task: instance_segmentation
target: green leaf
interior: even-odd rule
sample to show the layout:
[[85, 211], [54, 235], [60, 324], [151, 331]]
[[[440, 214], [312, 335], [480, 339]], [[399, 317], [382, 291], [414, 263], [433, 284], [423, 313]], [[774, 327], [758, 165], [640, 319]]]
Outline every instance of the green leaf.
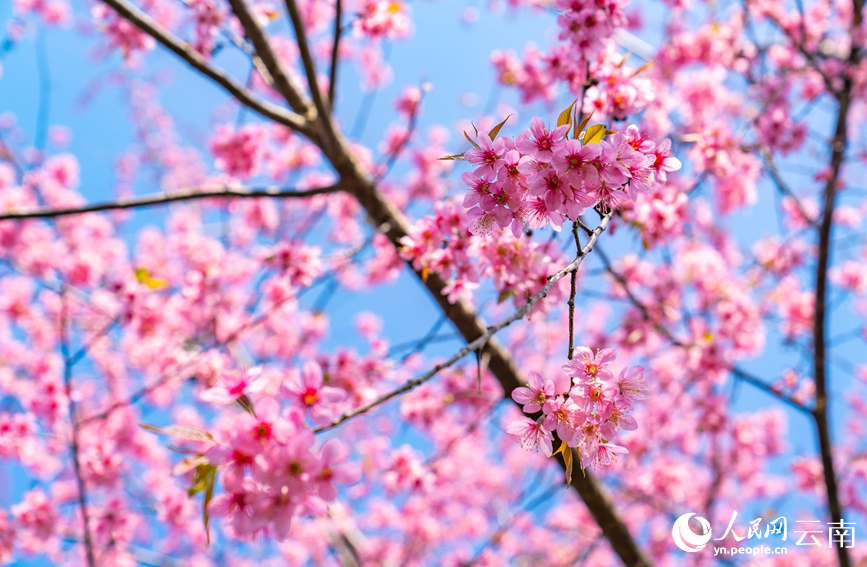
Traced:
[[207, 489], [208, 483], [213, 481], [216, 474], [217, 467], [215, 465], [202, 463], [196, 466], [193, 482], [187, 492], [189, 496], [192, 496]]
[[175, 425], [170, 425], [164, 428], [155, 427], [141, 422], [139, 426], [146, 430], [154, 433], [191, 441], [213, 441], [213, 436], [205, 430], [193, 426]]
[[515, 295], [514, 289], [510, 289], [506, 290], [500, 292], [497, 299], [497, 303], [500, 304]]
[[562, 125], [572, 124], [572, 111], [575, 106], [577, 102], [577, 98], [564, 110], [559, 114], [557, 121], [557, 127], [564, 126]]
[[505, 124], [511, 116], [511, 113], [502, 122], [497, 125], [490, 131], [488, 135], [491, 140], [495, 140], [500, 131]]
[[603, 140], [606, 132], [606, 128], [603, 124], [598, 124], [589, 127], [586, 131], [584, 137], [583, 141], [585, 145], [588, 144], [598, 143]]
[[458, 154], [446, 156], [438, 158], [436, 159], [446, 161], [465, 160], [464, 153], [460, 153], [462, 154]]
[[210, 517], [208, 509], [209, 504], [213, 497], [216, 475], [216, 467], [214, 467], [214, 472], [210, 476], [208, 480], [203, 501], [203, 519], [206, 536], [206, 544], [210, 545], [210, 534], [209, 529]]
[[165, 287], [169, 285], [168, 280], [157, 278], [153, 278], [146, 268], [138, 268], [134, 271], [137, 280], [151, 289], [157, 289]]
[[209, 464], [209, 460], [203, 455], [191, 455], [183, 459], [174, 466], [172, 472], [172, 476], [180, 476], [196, 468], [200, 465]]

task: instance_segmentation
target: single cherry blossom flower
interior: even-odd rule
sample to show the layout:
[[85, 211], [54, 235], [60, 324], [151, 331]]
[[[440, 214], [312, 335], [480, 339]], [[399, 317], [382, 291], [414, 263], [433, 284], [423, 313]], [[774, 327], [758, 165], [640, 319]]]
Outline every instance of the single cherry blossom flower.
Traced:
[[262, 368], [257, 366], [252, 368], [241, 370], [233, 370], [223, 374], [218, 380], [219, 384], [200, 393], [199, 398], [204, 401], [218, 405], [227, 405], [235, 402], [243, 396], [259, 392], [267, 385], [266, 381], [261, 379]]
[[519, 442], [523, 448], [537, 450], [541, 448], [542, 452], [546, 457], [550, 457], [553, 453], [553, 434], [544, 427], [544, 417], [536, 421], [524, 416], [509, 424], [506, 429], [507, 433], [520, 437]]
[[650, 392], [646, 384], [644, 377], [644, 366], [639, 365], [623, 369], [620, 374], [615, 384], [617, 388], [617, 397], [625, 401], [631, 407], [633, 402], [647, 400], [650, 396]]
[[295, 372], [281, 387], [281, 391], [284, 397], [295, 402], [310, 411], [313, 422], [319, 425], [326, 425], [332, 418], [332, 405], [341, 402], [346, 397], [346, 392], [340, 389], [324, 385], [322, 370], [318, 363], [310, 361], [305, 363], [300, 372]]
[[604, 381], [610, 381], [613, 377], [613, 373], [606, 367], [617, 358], [614, 350], [609, 348], [603, 349], [599, 349], [595, 354], [590, 348], [581, 346], [576, 348], [573, 355], [573, 359], [562, 366], [562, 370], [568, 375], [580, 380], [593, 380], [598, 379]]
[[323, 445], [319, 461], [319, 467], [312, 479], [320, 497], [327, 502], [333, 502], [337, 497], [337, 489], [333, 486], [335, 482], [343, 484], [354, 484], [360, 479], [361, 473], [357, 466], [352, 463], [345, 463], [346, 451], [343, 445], [336, 439], [331, 439]]
[[532, 414], [542, 410], [542, 406], [546, 404], [547, 400], [554, 397], [555, 393], [555, 386], [553, 381], [549, 379], [544, 381], [539, 373], [532, 371], [528, 373], [528, 386], [516, 388], [511, 395], [512, 399], [522, 405], [524, 412]]

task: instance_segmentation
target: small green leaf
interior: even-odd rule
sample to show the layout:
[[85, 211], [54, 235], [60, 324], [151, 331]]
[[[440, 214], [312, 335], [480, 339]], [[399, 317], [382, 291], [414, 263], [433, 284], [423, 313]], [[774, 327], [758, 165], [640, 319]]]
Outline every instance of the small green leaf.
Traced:
[[586, 131], [584, 137], [583, 141], [585, 145], [590, 144], [598, 143], [602, 141], [605, 135], [606, 131], [606, 127], [602, 124], [599, 124], [588, 127]]
[[497, 125], [490, 131], [488, 135], [491, 140], [494, 141], [502, 128], [506, 123], [511, 116], [511, 113], [502, 122]]
[[174, 466], [172, 472], [172, 476], [180, 476], [196, 468], [200, 465], [209, 464], [208, 458], [203, 455], [191, 455], [183, 459]]
[[559, 114], [557, 121], [557, 127], [564, 126], [562, 125], [572, 124], [572, 111], [575, 106], [577, 102], [577, 98], [564, 110]]
[[216, 475], [216, 466], [213, 472], [208, 479], [203, 502], [203, 518], [206, 535], [206, 544], [210, 545], [210, 534], [209, 529], [210, 517], [208, 509], [209, 504], [213, 497]]
[[196, 466], [193, 482], [187, 492], [189, 496], [192, 496], [207, 489], [208, 483], [212, 481], [215, 476], [217, 468], [215, 465], [209, 464], [200, 464]]
[[142, 428], [146, 430], [157, 434], [161, 434], [163, 432], [160, 428], [143, 423], [139, 423], [138, 425]]
[[506, 290], [500, 292], [497, 299], [497, 303], [500, 304], [515, 295], [514, 289], [510, 289]]
[[157, 289], [165, 287], [169, 285], [168, 280], [157, 278], [153, 278], [146, 268], [138, 268], [134, 271], [137, 280], [151, 289]]

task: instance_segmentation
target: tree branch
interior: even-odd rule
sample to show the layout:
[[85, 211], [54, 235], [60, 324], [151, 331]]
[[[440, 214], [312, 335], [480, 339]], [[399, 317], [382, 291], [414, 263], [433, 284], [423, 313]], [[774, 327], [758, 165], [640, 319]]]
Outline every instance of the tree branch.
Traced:
[[64, 383], [67, 400], [71, 431], [70, 450], [73, 463], [73, 468], [78, 490], [78, 503], [81, 511], [83, 523], [83, 539], [88, 567], [96, 567], [93, 542], [90, 531], [86, 497], [86, 489], [84, 479], [82, 475], [79, 454], [79, 424], [76, 420], [72, 389], [72, 366], [68, 344], [67, 327], [67, 321], [68, 315], [65, 288], [60, 293], [61, 304], [60, 321], [61, 349], [64, 365]]
[[285, 0], [286, 5], [295, 33], [311, 96], [318, 113], [319, 123], [322, 127], [325, 140], [330, 147], [338, 144], [338, 137], [333, 123], [330, 118], [330, 114], [324, 100], [318, 84], [316, 66], [309, 47], [304, 23], [295, 0]]
[[[833, 523], [842, 521], [842, 511], [833, 459], [833, 450], [828, 419], [827, 367], [826, 338], [828, 290], [827, 283], [832, 243], [831, 236], [837, 187], [848, 143], [848, 130], [847, 126], [853, 86], [852, 75], [846, 71], [843, 75], [843, 86], [838, 95], [838, 111], [834, 137], [831, 143], [830, 173], [823, 192], [824, 201], [818, 234], [819, 239], [815, 282], [815, 309], [813, 331], [813, 345], [814, 349], [813, 364], [816, 398], [816, 405], [813, 413], [815, 420], [826, 489], [828, 509]], [[851, 563], [848, 551], [844, 546], [836, 546], [840, 567], [850, 567]], [[860, 59], [857, 44], [853, 41], [848, 62], [850, 69], [855, 69]], [[855, 20], [860, 25], [862, 4], [859, 0], [854, 0]]]
[[318, 195], [336, 192], [342, 190], [342, 185], [338, 183], [331, 186], [298, 191], [294, 190], [287, 190], [277, 187], [250, 188], [244, 187], [225, 187], [217, 189], [203, 190], [183, 190], [169, 194], [155, 194], [110, 202], [98, 203], [78, 207], [59, 209], [40, 208], [28, 211], [4, 213], [0, 215], [0, 221], [16, 219], [50, 218], [77, 215], [101, 211], [139, 208], [159, 205], [173, 202], [195, 200], [210, 198], [307, 198]]
[[255, 51], [273, 80], [275, 89], [281, 94], [295, 111], [308, 120], [314, 119], [314, 113], [309, 101], [302, 95], [300, 90], [293, 82], [274, 52], [264, 31], [258, 24], [250, 12], [245, 0], [229, 0], [233, 11], [238, 18], [245, 32], [246, 36], [253, 45]]
[[243, 104], [262, 115], [299, 132], [309, 133], [307, 122], [299, 115], [257, 97], [252, 92], [232, 78], [223, 70], [213, 66], [188, 43], [181, 40], [145, 13], [125, 0], [100, 0], [128, 21], [175, 53], [192, 67], [221, 86]]
[[342, 0], [336, 0], [335, 11], [334, 29], [333, 36], [334, 36], [331, 57], [329, 76], [328, 94], [329, 110], [333, 113], [336, 106], [336, 88], [339, 59], [339, 49], [342, 31]]

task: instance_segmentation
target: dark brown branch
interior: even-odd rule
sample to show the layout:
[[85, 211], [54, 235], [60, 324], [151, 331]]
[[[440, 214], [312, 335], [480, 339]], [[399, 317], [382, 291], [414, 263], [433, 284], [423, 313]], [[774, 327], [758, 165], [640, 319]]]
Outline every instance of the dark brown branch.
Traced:
[[258, 24], [250, 12], [245, 0], [229, 0], [233, 11], [244, 29], [246, 36], [253, 45], [256, 53], [272, 79], [274, 88], [280, 93], [295, 111], [309, 120], [313, 118], [314, 114], [309, 102], [293, 82], [274, 52], [265, 32]]
[[336, 88], [339, 60], [339, 49], [342, 31], [342, 0], [336, 0], [333, 39], [329, 76], [328, 95], [329, 108], [333, 115], [336, 105]]
[[324, 131], [324, 140], [330, 148], [337, 144], [337, 134], [333, 123], [330, 118], [329, 109], [326, 105], [320, 88], [318, 84], [316, 66], [308, 42], [304, 23], [295, 0], [284, 0], [291, 19], [308, 84], [311, 96], [319, 116], [318, 122]]
[[[833, 522], [841, 522], [843, 511], [839, 497], [837, 481], [833, 459], [833, 449], [828, 418], [827, 365], [826, 339], [828, 291], [827, 287], [832, 243], [831, 236], [838, 183], [848, 143], [848, 130], [847, 126], [853, 86], [851, 74], [843, 73], [843, 85], [838, 96], [838, 111], [834, 137], [831, 142], [830, 173], [823, 192], [824, 203], [818, 231], [819, 240], [815, 284], [815, 310], [813, 330], [813, 365], [815, 385], [816, 405], [813, 413], [815, 420], [826, 489], [828, 509]], [[840, 567], [850, 567], [851, 561], [845, 546], [836, 546]], [[853, 42], [848, 63], [850, 70], [856, 67], [860, 59], [857, 44]], [[854, 0], [853, 7], [856, 11], [855, 20], [860, 24], [862, 4], [859, 0]]]
[[0, 214], [0, 221], [18, 219], [50, 218], [77, 215], [102, 211], [140, 208], [182, 201], [197, 200], [209, 198], [307, 198], [317, 195], [330, 193], [342, 190], [339, 183], [331, 186], [300, 191], [283, 189], [278, 187], [265, 188], [227, 187], [205, 190], [184, 190], [169, 194], [156, 194], [110, 202], [99, 203], [77, 207], [61, 209], [37, 209], [26, 211]]
[[240, 102], [262, 115], [299, 132], [310, 132], [307, 123], [301, 116], [255, 96], [252, 92], [232, 78], [223, 70], [213, 66], [188, 43], [181, 40], [148, 15], [125, 0], [100, 0], [128, 21], [175, 53], [192, 67], [222, 87]]
[[[570, 282], [570, 294], [567, 302], [568, 308], [568, 347], [567, 356], [568, 360], [572, 360], [574, 348], [574, 324], [575, 298], [577, 291], [577, 271], [571, 273]], [[580, 252], [580, 243], [578, 233], [579, 224], [577, 220], [573, 221], [572, 232], [577, 250]]]

